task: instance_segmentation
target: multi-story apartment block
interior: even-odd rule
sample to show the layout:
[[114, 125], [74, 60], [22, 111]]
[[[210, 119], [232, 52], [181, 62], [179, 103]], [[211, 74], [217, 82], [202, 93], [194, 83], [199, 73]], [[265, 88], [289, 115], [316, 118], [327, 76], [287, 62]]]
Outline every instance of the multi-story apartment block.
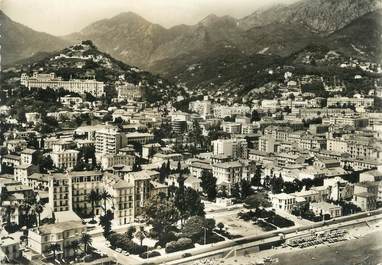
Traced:
[[65, 169], [73, 169], [77, 163], [78, 159], [79, 151], [75, 150], [63, 150], [65, 151], [54, 152], [54, 151], [50, 153], [50, 156], [53, 162], [53, 165], [58, 168]]
[[212, 165], [212, 172], [214, 177], [217, 178], [217, 187], [225, 186], [229, 192], [234, 184], [239, 182], [244, 179], [249, 180], [251, 172], [250, 166], [251, 167], [250, 163], [243, 162], [238, 161], [229, 162], [219, 163]]
[[[75, 212], [80, 213], [86, 215], [91, 214], [92, 208], [91, 202], [88, 200], [87, 196], [93, 190], [100, 193], [105, 189], [102, 182], [103, 177], [103, 173], [99, 171], [71, 171], [68, 175], [71, 193], [71, 204], [72, 208]], [[99, 215], [101, 212], [101, 206], [96, 205], [95, 211], [95, 215]]]
[[112, 196], [112, 201], [107, 201], [108, 205], [113, 206], [114, 210], [113, 211], [114, 215], [113, 222], [118, 225], [128, 224], [129, 223], [133, 223], [135, 214], [134, 207], [134, 183], [131, 183], [125, 180], [122, 180], [113, 176], [109, 178], [105, 178], [104, 183], [105, 190]]
[[244, 139], [217, 139], [219, 140], [212, 141], [213, 149], [213, 155], [216, 156], [225, 156], [230, 157], [233, 159], [240, 159], [238, 158], [247, 159], [248, 157], [248, 145], [246, 140]]
[[119, 132], [117, 128], [107, 127], [109, 128], [103, 128], [99, 130], [96, 131], [95, 136], [95, 147], [96, 153], [100, 155], [105, 154], [116, 154], [122, 146], [123, 144], [123, 133]]
[[67, 211], [72, 210], [72, 195], [71, 180], [67, 174], [56, 173], [49, 176], [49, 204], [52, 210], [55, 212]]

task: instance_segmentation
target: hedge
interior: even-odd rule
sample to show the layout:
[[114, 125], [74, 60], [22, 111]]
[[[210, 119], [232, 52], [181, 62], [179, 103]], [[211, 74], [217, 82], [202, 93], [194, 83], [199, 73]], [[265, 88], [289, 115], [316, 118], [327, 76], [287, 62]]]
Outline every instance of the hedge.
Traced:
[[151, 251], [149, 252], [144, 252], [138, 255], [142, 258], [145, 259], [154, 257], [162, 255], [157, 251]]
[[189, 238], [181, 238], [176, 241], [172, 241], [166, 244], [166, 248], [165, 249], [166, 253], [170, 253], [183, 250], [189, 249], [194, 247], [194, 245], [191, 239]]
[[141, 246], [130, 240], [126, 237], [126, 235], [115, 233], [114, 233], [109, 236], [109, 241], [112, 247], [115, 248], [120, 248], [130, 253], [131, 254], [140, 254], [146, 251], [147, 251], [147, 246]]

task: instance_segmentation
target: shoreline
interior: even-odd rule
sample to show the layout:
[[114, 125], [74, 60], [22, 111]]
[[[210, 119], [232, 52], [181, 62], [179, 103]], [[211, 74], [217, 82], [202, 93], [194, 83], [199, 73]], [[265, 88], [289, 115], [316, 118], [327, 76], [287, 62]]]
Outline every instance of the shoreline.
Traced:
[[[274, 264], [287, 265], [308, 265], [312, 264], [317, 265], [336, 265], [341, 264], [338, 259], [346, 259], [353, 254], [355, 260], [348, 264], [364, 264], [363, 257], [377, 262], [368, 264], [376, 264], [382, 261], [382, 244], [378, 244], [382, 238], [382, 220], [366, 223], [343, 229], [347, 231], [346, 241], [339, 242], [328, 244], [322, 244], [305, 248], [304, 249], [288, 247], [285, 248], [279, 247], [273, 249], [256, 252], [244, 255], [231, 257], [226, 259], [222, 258], [199, 260], [196, 264], [202, 264], [213, 265], [217, 264], [238, 265]], [[260, 263], [266, 258], [270, 258], [273, 262]], [[354, 249], [357, 245], [362, 245], [362, 248]], [[330, 256], [332, 263], [326, 261]], [[297, 263], [297, 261], [302, 263]]]

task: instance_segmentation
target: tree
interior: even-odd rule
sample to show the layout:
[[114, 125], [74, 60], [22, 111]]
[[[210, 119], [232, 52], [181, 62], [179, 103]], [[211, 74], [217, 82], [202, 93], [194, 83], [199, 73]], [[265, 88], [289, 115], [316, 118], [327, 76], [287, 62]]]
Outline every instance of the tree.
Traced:
[[126, 233], [126, 237], [130, 240], [132, 240], [134, 238], [134, 234], [136, 231], [136, 227], [132, 226], [128, 227], [128, 229]]
[[211, 174], [213, 173], [207, 170], [203, 170], [202, 173], [201, 182], [201, 186], [203, 190], [203, 192], [207, 194], [207, 196], [208, 200], [212, 201], [216, 199], [217, 191], [216, 183], [217, 179]]
[[92, 213], [92, 221], [94, 224], [95, 212], [95, 206], [101, 199], [99, 192], [95, 190], [91, 190], [91, 191], [87, 196], [88, 201], [92, 202], [91, 203]]
[[53, 169], [53, 161], [50, 156], [51, 155], [45, 156], [41, 155], [40, 158], [37, 163], [39, 167], [41, 173], [47, 173], [49, 169], [50, 170]]
[[188, 219], [188, 214], [186, 205], [185, 196], [185, 190], [184, 183], [185, 179], [181, 173], [179, 173], [179, 175], [177, 179], [178, 184], [178, 188], [175, 193], [175, 205], [179, 211], [180, 215], [181, 224], [182, 226], [184, 221], [187, 217]]
[[135, 236], [140, 242], [140, 246], [142, 246], [143, 242], [143, 241], [146, 237], [146, 232], [145, 234], [144, 228], [142, 225], [139, 230], [135, 235]]
[[73, 250], [74, 254], [75, 259], [77, 256], [77, 252], [80, 248], [80, 242], [77, 240], [72, 241], [70, 244], [70, 248]]
[[261, 119], [260, 115], [259, 114], [257, 110], [256, 112], [255, 108], [252, 112], [251, 118], [251, 122], [258, 121], [262, 120]]
[[199, 193], [193, 189], [189, 187], [188, 186], [185, 190], [185, 203], [188, 214], [188, 216], [205, 216], [205, 210], [204, 212], [205, 207], [204, 203], [201, 200]]
[[55, 261], [56, 259], [56, 252], [61, 250], [61, 248], [59, 244], [55, 243], [51, 244], [50, 244], [48, 248], [49, 251], [52, 252], [53, 252], [53, 257]]
[[237, 199], [240, 199], [241, 198], [241, 194], [240, 187], [239, 183], [235, 183], [231, 188], [231, 196]]
[[166, 163], [162, 163], [162, 165], [159, 171], [159, 181], [160, 183], [164, 183], [165, 180], [168, 176], [166, 167]]
[[154, 196], [149, 200], [146, 203], [144, 207], [144, 214], [148, 220], [148, 224], [152, 224], [153, 230], [158, 236], [159, 243], [162, 245], [165, 243], [164, 240], [168, 234], [172, 225], [174, 225], [179, 219], [179, 212], [172, 201], [168, 200], [164, 194], [161, 193]]
[[241, 199], [244, 199], [253, 193], [253, 192], [250, 182], [249, 182], [246, 180], [242, 180], [240, 184], [241, 186]]
[[106, 208], [107, 200], [111, 200], [113, 198], [112, 195], [105, 190], [103, 190], [103, 191], [100, 195], [100, 199], [103, 200], [104, 208], [103, 206], [104, 210], [105, 215], [107, 210]]
[[111, 221], [113, 218], [113, 213], [109, 210], [107, 210], [105, 214], [101, 216], [100, 217], [100, 225], [102, 226], [104, 231], [103, 232], [104, 237], [107, 238], [110, 236], [111, 232], [112, 232], [111, 227], [112, 226]]
[[36, 202], [33, 206], [34, 209], [38, 217], [38, 219], [37, 217], [38, 222], [37, 226], [39, 227], [41, 222], [41, 214], [43, 211], [43, 206], [40, 202]]
[[261, 166], [256, 166], [255, 174], [254, 175], [252, 179], [251, 180], [251, 184], [256, 187], [261, 186]]
[[221, 233], [225, 226], [222, 222], [219, 222], [217, 225], [217, 226], [219, 229], [220, 233]]
[[92, 243], [92, 239], [90, 235], [86, 233], [83, 233], [81, 237], [80, 242], [83, 244], [84, 248], [84, 254], [88, 253], [88, 247], [91, 246]]

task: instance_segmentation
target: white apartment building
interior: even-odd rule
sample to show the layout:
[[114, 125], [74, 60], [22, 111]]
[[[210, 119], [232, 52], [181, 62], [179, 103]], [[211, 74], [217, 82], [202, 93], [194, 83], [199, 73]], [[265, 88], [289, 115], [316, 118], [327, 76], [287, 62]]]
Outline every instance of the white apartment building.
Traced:
[[114, 219], [111, 221], [117, 225], [121, 225], [131, 223], [133, 223], [135, 214], [134, 209], [134, 183], [123, 180], [112, 178], [104, 181], [105, 185], [104, 185], [106, 190], [112, 197], [112, 202], [108, 201], [107, 203], [114, 206]]
[[99, 130], [96, 131], [95, 136], [95, 149], [97, 154], [116, 154], [121, 147], [123, 147], [123, 134], [119, 132], [118, 132], [117, 128], [107, 127], [109, 128], [103, 128]]
[[79, 151], [75, 150], [64, 150], [66, 151], [52, 152], [51, 151], [50, 156], [53, 162], [53, 165], [58, 168], [65, 169], [73, 169], [77, 163], [78, 159]]
[[217, 139], [219, 140], [212, 141], [213, 149], [213, 155], [216, 156], [223, 156], [230, 157], [233, 159], [239, 159], [237, 158], [247, 159], [248, 157], [248, 145], [246, 140], [244, 139]]

